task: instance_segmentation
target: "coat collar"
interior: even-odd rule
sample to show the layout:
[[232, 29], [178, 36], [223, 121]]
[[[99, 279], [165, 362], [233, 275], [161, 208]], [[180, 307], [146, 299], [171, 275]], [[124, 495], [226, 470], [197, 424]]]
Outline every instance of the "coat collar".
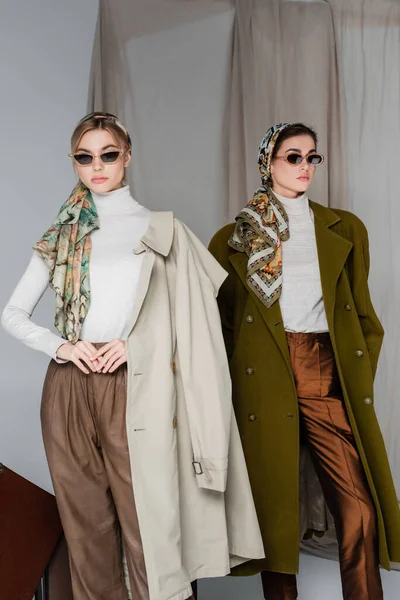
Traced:
[[[334, 232], [331, 228], [341, 221], [340, 217], [332, 210], [317, 203], [310, 201], [310, 206], [313, 211], [320, 272], [324, 303], [330, 332], [333, 333], [333, 315], [336, 295], [335, 290], [338, 279], [352, 248], [351, 242]], [[278, 300], [268, 309], [247, 284], [247, 254], [235, 251], [229, 258], [238, 275], [256, 304], [261, 315], [281, 350], [289, 366], [290, 360], [282, 316]]]
[[146, 246], [165, 257], [169, 254], [171, 249], [174, 235], [174, 216], [172, 212], [151, 212], [150, 220], [147, 230], [141, 239], [138, 246], [134, 251], [135, 254], [139, 254], [146, 250]]

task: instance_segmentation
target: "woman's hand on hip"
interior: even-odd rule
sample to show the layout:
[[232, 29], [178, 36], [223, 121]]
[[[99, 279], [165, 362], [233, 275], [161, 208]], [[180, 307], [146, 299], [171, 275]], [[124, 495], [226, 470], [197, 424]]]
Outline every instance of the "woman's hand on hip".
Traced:
[[115, 339], [100, 348], [91, 358], [92, 362], [98, 361], [97, 371], [104, 373], [112, 373], [121, 365], [127, 361], [126, 350], [126, 342], [119, 339]]
[[99, 370], [99, 360], [93, 360], [93, 356], [97, 353], [97, 349], [88, 341], [84, 340], [85, 341], [79, 341], [75, 344], [68, 342], [61, 345], [57, 350], [56, 354], [57, 358], [68, 361], [73, 362], [80, 370], [86, 374], [90, 372], [85, 366], [85, 363], [93, 373]]

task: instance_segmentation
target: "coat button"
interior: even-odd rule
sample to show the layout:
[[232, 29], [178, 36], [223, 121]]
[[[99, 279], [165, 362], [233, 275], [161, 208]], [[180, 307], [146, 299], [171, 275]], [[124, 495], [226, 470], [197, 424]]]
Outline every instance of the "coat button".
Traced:
[[372, 404], [372, 399], [370, 397], [366, 397], [364, 400], [364, 403], [368, 405]]
[[249, 375], [253, 375], [254, 373], [254, 369], [250, 367], [246, 369], [246, 374]]
[[364, 356], [364, 352], [361, 350], [356, 350], [357, 351], [355, 353], [356, 357], [360, 358]]
[[177, 416], [174, 416], [173, 421], [173, 428], [176, 429], [177, 427], [178, 421]]
[[176, 363], [174, 361], [171, 365], [172, 372], [175, 374], [177, 369], [176, 367]]
[[351, 305], [348, 304], [347, 303], [344, 307], [346, 311], [352, 311], [352, 309]]
[[254, 317], [253, 316], [249, 314], [246, 318], [246, 322], [249, 323], [253, 323], [254, 319]]
[[257, 416], [253, 414], [251, 414], [250, 416], [249, 414], [248, 420], [251, 421], [255, 421], [257, 418]]

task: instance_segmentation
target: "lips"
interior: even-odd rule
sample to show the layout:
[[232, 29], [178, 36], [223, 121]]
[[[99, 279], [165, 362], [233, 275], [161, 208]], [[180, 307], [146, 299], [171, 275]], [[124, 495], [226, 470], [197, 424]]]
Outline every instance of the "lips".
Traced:
[[105, 177], [95, 177], [91, 179], [92, 184], [93, 183], [104, 183], [109, 178]]
[[309, 181], [309, 177], [305, 176], [301, 176], [303, 177], [298, 177], [298, 181], [299, 180], [303, 182], [307, 182]]

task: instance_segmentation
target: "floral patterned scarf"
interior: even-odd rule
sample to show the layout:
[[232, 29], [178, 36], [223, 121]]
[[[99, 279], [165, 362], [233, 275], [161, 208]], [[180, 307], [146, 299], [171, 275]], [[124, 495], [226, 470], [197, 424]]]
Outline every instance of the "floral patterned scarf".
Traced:
[[232, 247], [240, 252], [244, 252], [248, 255], [247, 272], [247, 282], [266, 307], [270, 307], [281, 295], [282, 287], [282, 241], [289, 239], [289, 221], [285, 210], [269, 186], [271, 173], [271, 161], [273, 150], [280, 133], [291, 124], [282, 123], [269, 129], [265, 135], [260, 145], [258, 162], [263, 184], [256, 192], [245, 208], [241, 210], [237, 217], [234, 231], [228, 243]]
[[69, 198], [62, 206], [54, 223], [43, 235], [33, 248], [44, 261], [49, 270], [49, 284], [56, 294], [56, 306], [55, 325], [57, 329], [64, 338], [73, 343], [78, 341], [82, 325], [89, 309], [90, 301], [89, 265], [91, 247], [91, 231], [99, 228], [99, 220], [94, 202], [90, 190], [80, 181], [73, 190]]

